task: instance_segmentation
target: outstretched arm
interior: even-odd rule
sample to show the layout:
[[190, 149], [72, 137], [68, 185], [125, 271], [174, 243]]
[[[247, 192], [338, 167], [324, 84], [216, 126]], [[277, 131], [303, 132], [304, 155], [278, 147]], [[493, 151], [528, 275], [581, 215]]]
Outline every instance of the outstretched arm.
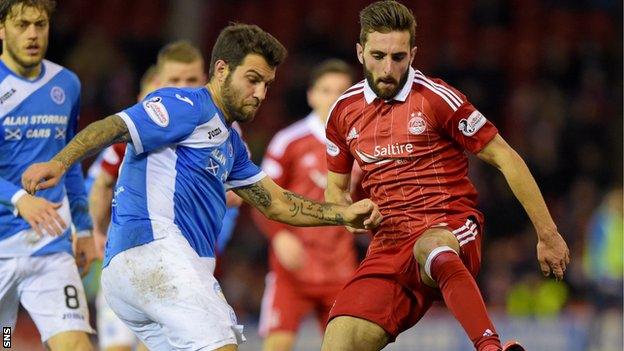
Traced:
[[381, 220], [381, 216], [376, 205], [368, 200], [363, 200], [348, 207], [347, 206], [330, 203], [322, 203], [311, 200], [282, 188], [268, 176], [253, 184], [235, 189], [233, 190], [248, 203], [254, 206], [268, 218], [292, 225], [297, 226], [348, 225], [359, 228], [375, 228]]
[[549, 212], [538, 186], [524, 161], [514, 149], [510, 147], [499, 134], [476, 155], [481, 159], [493, 165], [502, 172], [514, 194], [526, 211], [534, 226], [538, 236], [537, 253], [541, 269], [545, 276], [549, 276], [551, 269], [557, 279], [562, 279], [569, 260], [569, 250], [564, 240], [560, 234]]
[[122, 118], [116, 115], [113, 115], [93, 123], [88, 126], [74, 137], [59, 153], [55, 155], [51, 161], [33, 164], [26, 170], [22, 176], [22, 187], [28, 192], [33, 194], [38, 190], [45, 189], [56, 185], [60, 180], [70, 166], [88, 156], [97, 152], [105, 147], [117, 142], [127, 142], [131, 141], [130, 134], [126, 125]]

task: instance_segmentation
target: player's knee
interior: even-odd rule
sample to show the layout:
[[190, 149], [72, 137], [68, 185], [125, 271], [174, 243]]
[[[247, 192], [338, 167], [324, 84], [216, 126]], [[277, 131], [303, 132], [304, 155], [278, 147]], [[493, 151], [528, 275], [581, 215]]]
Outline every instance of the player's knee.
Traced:
[[362, 319], [346, 316], [340, 316], [331, 320], [326, 329], [321, 350], [326, 351], [374, 351], [382, 349], [388, 342], [389, 337], [385, 330], [376, 324]]
[[86, 332], [71, 331], [69, 332], [64, 332], [56, 335], [50, 338], [46, 343], [48, 347], [51, 351], [61, 351], [65, 350], [86, 351], [93, 351], [94, 349]]
[[215, 351], [237, 351], [238, 349], [237, 345], [231, 344], [229, 344], [214, 350]]
[[424, 267], [430, 255], [437, 249], [443, 247], [449, 247], [456, 252], [459, 253], [459, 244], [455, 236], [448, 230], [442, 228], [428, 229], [416, 242], [413, 247], [413, 255], [421, 267]]
[[263, 351], [289, 351], [294, 348], [295, 336], [294, 332], [273, 332], [268, 335], [264, 341], [263, 346]]

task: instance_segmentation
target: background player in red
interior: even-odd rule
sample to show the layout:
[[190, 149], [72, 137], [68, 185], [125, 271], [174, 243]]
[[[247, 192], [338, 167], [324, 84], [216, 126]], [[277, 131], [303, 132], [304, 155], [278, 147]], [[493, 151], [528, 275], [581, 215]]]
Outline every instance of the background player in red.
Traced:
[[[360, 14], [361, 29], [357, 55], [364, 68], [366, 79], [344, 93], [333, 108], [327, 124], [328, 181], [326, 200], [332, 202], [343, 202], [348, 189], [352, 164], [355, 159], [364, 171], [363, 188], [380, 207], [385, 219], [376, 231], [366, 257], [351, 280], [339, 294], [332, 309], [322, 350], [379, 350], [420, 319], [436, 299], [443, 299], [479, 351], [497, 351], [503, 349], [474, 279], [480, 267], [483, 216], [476, 208], [476, 191], [467, 177], [468, 167], [467, 150], [499, 169], [532, 221], [538, 235], [537, 254], [542, 272], [547, 275], [551, 272], [560, 280], [569, 262], [569, 251], [549, 213], [538, 187], [522, 158], [505, 142], [496, 129], [460, 92], [438, 79], [432, 79], [410, 67], [417, 51], [415, 44], [415, 20], [410, 10], [396, 1], [380, 1], [367, 6]], [[518, 344], [508, 344], [503, 350], [524, 350]]]
[[[259, 333], [265, 338], [263, 350], [268, 351], [288, 351], [294, 348], [296, 334], [301, 321], [313, 310], [320, 325], [324, 329], [330, 309], [338, 292], [354, 272], [357, 263], [352, 234], [340, 227], [322, 228], [308, 228], [294, 227], [266, 220], [259, 212], [254, 211], [254, 218], [270, 241], [270, 271], [267, 277], [260, 318]], [[353, 82], [353, 71], [345, 62], [336, 59], [323, 62], [313, 69], [307, 94], [308, 104], [313, 110], [308, 116], [277, 133], [269, 144], [262, 166], [263, 170], [280, 186], [290, 188], [315, 200], [323, 200], [327, 180], [325, 125], [330, 107], [336, 100]]]

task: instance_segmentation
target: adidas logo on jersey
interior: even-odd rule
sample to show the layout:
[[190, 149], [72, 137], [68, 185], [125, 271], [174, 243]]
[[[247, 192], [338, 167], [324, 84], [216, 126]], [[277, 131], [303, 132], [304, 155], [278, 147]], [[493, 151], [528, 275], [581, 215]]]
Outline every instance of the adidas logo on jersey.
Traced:
[[359, 134], [355, 128], [354, 126], [350, 131], [346, 139], [347, 143], [348, 142], [359, 137]]

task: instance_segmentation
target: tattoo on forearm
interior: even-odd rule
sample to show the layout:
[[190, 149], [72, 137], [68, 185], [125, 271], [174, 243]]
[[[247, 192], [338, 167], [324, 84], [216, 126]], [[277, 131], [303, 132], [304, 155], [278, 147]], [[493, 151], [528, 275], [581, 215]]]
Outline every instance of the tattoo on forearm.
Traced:
[[131, 140], [129, 132], [125, 123], [119, 116], [113, 115], [99, 121], [94, 122], [77, 134], [63, 150], [56, 155], [53, 159], [62, 163], [68, 168], [73, 164], [90, 155], [114, 143], [121, 142], [127, 142]]
[[283, 194], [287, 199], [291, 201], [292, 205], [289, 209], [292, 218], [300, 214], [304, 216], [312, 217], [326, 221], [330, 223], [343, 225], [345, 223], [344, 219], [340, 213], [337, 213], [334, 205], [330, 203], [319, 203], [306, 198], [298, 194], [287, 191], [284, 191]]
[[268, 190], [264, 188], [259, 182], [246, 186], [238, 188], [238, 192], [242, 192], [243, 197], [253, 204], [263, 208], [267, 208], [271, 206], [272, 200], [271, 195]]

